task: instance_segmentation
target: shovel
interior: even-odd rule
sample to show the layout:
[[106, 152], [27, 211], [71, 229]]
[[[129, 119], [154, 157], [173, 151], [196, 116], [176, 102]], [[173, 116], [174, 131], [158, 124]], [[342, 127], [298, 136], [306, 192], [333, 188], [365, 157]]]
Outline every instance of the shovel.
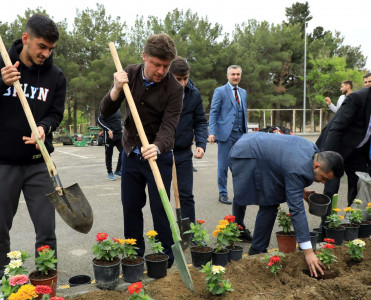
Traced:
[[[93, 221], [93, 214], [89, 203], [77, 183], [67, 188], [63, 188], [55, 167], [46, 148], [42, 139], [38, 139], [39, 132], [23, 90], [18, 80], [12, 84], [15, 87], [34, 137], [47, 166], [47, 168], [55, 189], [53, 193], [46, 195], [63, 220], [72, 228], [77, 231], [83, 233], [88, 233], [92, 227]], [[7, 52], [2, 39], [0, 35], [0, 51], [6, 67], [12, 65], [12, 63]]]
[[191, 237], [192, 239], [192, 234], [190, 233], [183, 233], [191, 229], [190, 224], [190, 220], [188, 217], [182, 219], [181, 210], [178, 187], [177, 176], [176, 168], [175, 159], [173, 159], [173, 171], [172, 175], [174, 196], [176, 207], [176, 214], [178, 226], [180, 231], [181, 239], [181, 245], [183, 250], [187, 249], [190, 243]]
[[[149, 159], [149, 163], [155, 180], [162, 203], [170, 224], [174, 243], [171, 247], [180, 275], [185, 285], [189, 290], [194, 291], [194, 286], [185, 258], [180, 242], [181, 238], [180, 237], [179, 229], [177, 225], [162, 179], [158, 166], [155, 160]], [[149, 143], [144, 130], [128, 84], [124, 83], [123, 88], [124, 92], [132, 115], [143, 147], [149, 146]], [[123, 71], [116, 49], [113, 42], [109, 42], [109, 46], [114, 62], [116, 68], [118, 72]]]

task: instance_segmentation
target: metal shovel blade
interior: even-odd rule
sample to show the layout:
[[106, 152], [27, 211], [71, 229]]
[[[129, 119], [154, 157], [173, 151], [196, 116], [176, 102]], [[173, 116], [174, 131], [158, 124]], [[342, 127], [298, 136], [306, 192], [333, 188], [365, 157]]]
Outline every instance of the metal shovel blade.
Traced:
[[192, 234], [190, 233], [184, 233], [187, 231], [191, 229], [190, 224], [190, 219], [188, 218], [181, 218], [181, 213], [180, 209], [176, 209], [177, 221], [179, 228], [180, 232], [181, 240], [180, 242], [183, 250], [187, 249], [189, 246], [192, 236]]
[[56, 191], [50, 194], [45, 195], [51, 202], [63, 220], [72, 228], [77, 231], [85, 234], [89, 232], [92, 226], [93, 222], [93, 213], [90, 205], [78, 184], [76, 183], [71, 186], [66, 188], [62, 188], [63, 194], [62, 196]]
[[190, 291], [194, 292], [194, 287], [193, 283], [185, 258], [184, 253], [179, 242], [175, 242], [171, 247], [177, 266], [180, 275], [185, 285]]

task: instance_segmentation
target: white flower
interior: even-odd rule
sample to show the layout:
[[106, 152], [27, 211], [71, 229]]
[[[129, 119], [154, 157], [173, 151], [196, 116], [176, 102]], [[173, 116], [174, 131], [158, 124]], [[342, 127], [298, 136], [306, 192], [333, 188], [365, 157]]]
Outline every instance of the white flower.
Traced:
[[14, 260], [21, 259], [22, 254], [21, 251], [11, 251], [13, 252], [9, 252], [7, 255], [10, 259]]
[[225, 268], [221, 266], [215, 265], [217, 266], [213, 266], [211, 270], [212, 273], [215, 274], [223, 273], [225, 272]]
[[363, 241], [359, 239], [356, 239], [352, 241], [353, 244], [360, 247], [365, 247], [366, 243]]
[[4, 271], [4, 275], [8, 275], [10, 270], [9, 267], [6, 267]]
[[362, 204], [362, 200], [358, 199], [356, 199], [355, 198], [354, 203], [358, 204]]
[[11, 262], [10, 260], [9, 267], [13, 269], [18, 268], [22, 266], [22, 260], [12, 260]]

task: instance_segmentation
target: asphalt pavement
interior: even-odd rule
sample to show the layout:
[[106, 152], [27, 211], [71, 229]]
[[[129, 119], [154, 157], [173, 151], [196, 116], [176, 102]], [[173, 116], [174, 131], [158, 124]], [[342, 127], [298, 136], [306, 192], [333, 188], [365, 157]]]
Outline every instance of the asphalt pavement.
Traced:
[[[120, 195], [120, 177], [115, 181], [108, 180], [105, 166], [103, 146], [95, 146], [77, 147], [72, 145], [56, 147], [52, 159], [56, 165], [62, 184], [66, 187], [78, 183], [92, 207], [94, 214], [94, 223], [91, 230], [87, 235], [72, 230], [56, 213], [56, 230], [58, 245], [58, 257], [59, 261], [58, 268], [58, 285], [63, 286], [67, 284], [70, 277], [80, 274], [88, 275], [93, 277], [92, 258], [93, 260], [92, 248], [96, 241], [95, 237], [98, 232], [107, 232], [111, 237], [124, 238], [122, 205]], [[196, 206], [196, 218], [206, 220], [205, 227], [211, 234], [220, 219], [231, 212], [231, 205], [221, 204], [218, 200], [217, 173], [217, 144], [208, 144], [204, 158], [200, 160], [194, 159], [194, 166], [197, 170], [194, 174], [194, 191]], [[26, 250], [29, 254], [34, 254], [35, 232], [22, 195], [11, 232], [11, 250]], [[246, 212], [245, 222], [248, 228], [253, 231], [258, 206], [249, 206]], [[143, 210], [145, 222], [144, 226], [145, 232], [153, 229], [152, 218], [148, 203]], [[346, 194], [347, 186], [345, 175], [342, 180], [339, 195], [339, 206], [343, 207], [346, 202]], [[319, 226], [320, 218], [307, 213], [310, 229]], [[229, 173], [228, 182], [229, 199], [233, 199], [233, 191], [231, 173]], [[323, 192], [323, 184], [315, 183], [310, 187], [318, 192]], [[30, 271], [34, 270], [33, 257], [27, 260], [26, 265]], [[270, 248], [277, 247], [276, 238], [272, 233]], [[316, 140], [319, 135], [305, 135], [304, 137], [312, 141]], [[251, 244], [241, 242], [246, 254]], [[190, 252], [186, 249], [185, 254], [188, 263], [191, 263]], [[118, 151], [114, 150], [113, 165], [117, 162]], [[173, 197], [171, 194], [171, 203], [175, 210]], [[278, 231], [277, 224], [272, 232]]]

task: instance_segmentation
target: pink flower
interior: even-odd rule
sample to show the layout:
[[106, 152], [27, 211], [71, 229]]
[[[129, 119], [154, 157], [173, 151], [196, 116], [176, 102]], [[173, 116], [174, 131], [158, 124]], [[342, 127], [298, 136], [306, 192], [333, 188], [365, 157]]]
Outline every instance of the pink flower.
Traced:
[[51, 287], [46, 285], [38, 285], [35, 287], [35, 291], [40, 295], [41, 294], [50, 294], [52, 291]]
[[9, 283], [11, 286], [22, 285], [28, 282], [29, 280], [27, 275], [21, 274], [22, 275], [17, 275], [10, 277], [9, 282]]

